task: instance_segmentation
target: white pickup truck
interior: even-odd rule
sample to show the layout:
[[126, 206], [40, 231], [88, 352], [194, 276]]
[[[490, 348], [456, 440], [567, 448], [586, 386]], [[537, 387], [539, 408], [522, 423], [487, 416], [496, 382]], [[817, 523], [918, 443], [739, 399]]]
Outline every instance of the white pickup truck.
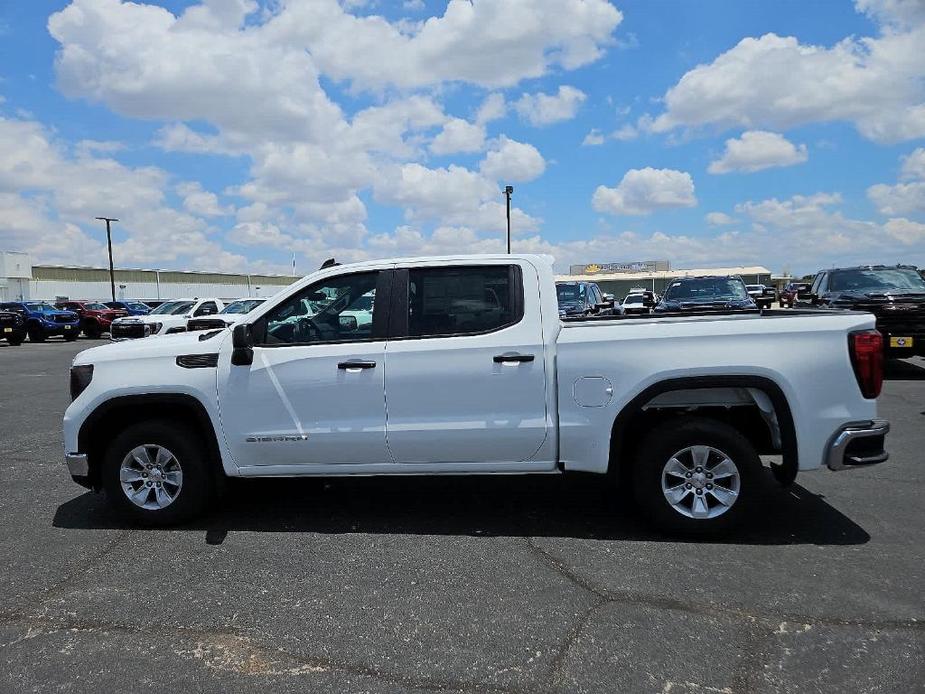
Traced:
[[[139, 523], [174, 524], [203, 511], [228, 477], [592, 472], [631, 486], [640, 507], [660, 528], [693, 533], [725, 529], [743, 520], [763, 487], [761, 454], [776, 455], [772, 473], [783, 485], [793, 481], [798, 470], [841, 469], [883, 462], [888, 423], [875, 417], [882, 376], [882, 348], [872, 315], [852, 312], [782, 311], [760, 314], [686, 313], [559, 320], [554, 276], [548, 260], [537, 255], [494, 255], [379, 261], [325, 268], [286, 288], [232, 328], [98, 346], [76, 355], [71, 374], [72, 402], [63, 418], [66, 461], [75, 482], [105, 492], [113, 504]], [[299, 315], [305, 299], [323, 303], [312, 315]]]

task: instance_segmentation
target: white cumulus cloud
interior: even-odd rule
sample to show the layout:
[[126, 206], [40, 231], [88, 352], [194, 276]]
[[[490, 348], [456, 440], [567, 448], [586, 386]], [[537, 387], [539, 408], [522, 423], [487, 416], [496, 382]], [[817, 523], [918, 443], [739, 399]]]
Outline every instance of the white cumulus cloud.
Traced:
[[616, 215], [646, 215], [660, 209], [691, 207], [697, 205], [693, 181], [689, 173], [670, 169], [656, 169], [648, 167], [642, 169], [630, 169], [616, 187], [611, 188], [601, 185], [595, 190], [592, 200], [592, 204], [595, 210]]
[[782, 131], [806, 123], [841, 121], [852, 122], [865, 138], [886, 143], [925, 137], [925, 62], [922, 58], [922, 47], [925, 42], [925, 12], [921, 0], [862, 0], [858, 7], [885, 22], [879, 37], [847, 37], [831, 47], [803, 44], [796, 38], [769, 33], [759, 37], [747, 37], [712, 61], [689, 70], [664, 96], [665, 111], [650, 125], [655, 132], [666, 132], [678, 127], [718, 126]]
[[580, 106], [586, 99], [586, 95], [579, 89], [566, 85], [562, 85], [556, 94], [537, 93], [533, 94], [523, 94], [514, 104], [514, 108], [523, 119], [533, 125], [541, 126], [563, 121], [574, 118]]
[[485, 158], [480, 165], [481, 172], [488, 177], [501, 182], [523, 182], [532, 180], [542, 175], [546, 167], [546, 162], [538, 150], [532, 145], [515, 141], [501, 135], [492, 145]]
[[720, 158], [710, 163], [708, 171], [714, 174], [722, 174], [736, 171], [753, 172], [774, 167], [783, 167], [805, 162], [808, 158], [806, 144], [795, 145], [779, 134], [765, 131], [746, 131], [737, 139], [728, 139], [725, 143], [725, 150]]

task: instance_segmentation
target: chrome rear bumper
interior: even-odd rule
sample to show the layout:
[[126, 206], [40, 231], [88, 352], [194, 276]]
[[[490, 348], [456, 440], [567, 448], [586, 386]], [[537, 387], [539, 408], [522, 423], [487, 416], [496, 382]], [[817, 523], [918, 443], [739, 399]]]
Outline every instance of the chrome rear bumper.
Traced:
[[889, 422], [885, 420], [871, 420], [873, 421], [851, 423], [844, 426], [832, 437], [827, 448], [826, 463], [829, 469], [836, 471], [882, 463], [888, 459], [888, 454], [884, 449], [885, 436], [890, 430]]

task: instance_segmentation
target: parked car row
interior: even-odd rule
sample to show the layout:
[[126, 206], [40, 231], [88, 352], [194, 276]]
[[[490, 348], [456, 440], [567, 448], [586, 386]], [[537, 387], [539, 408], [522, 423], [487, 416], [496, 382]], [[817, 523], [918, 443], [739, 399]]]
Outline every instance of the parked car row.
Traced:
[[156, 306], [137, 300], [127, 300], [108, 302], [84, 300], [65, 300], [52, 303], [45, 301], [17, 301], [0, 303], [0, 340], [5, 340], [11, 345], [18, 346], [28, 338], [31, 342], [42, 342], [49, 337], [61, 335], [67, 341], [76, 340], [80, 334], [95, 340], [108, 333], [113, 340], [130, 339], [197, 330], [228, 327], [265, 300], [250, 298], [227, 302], [218, 298], [195, 298], [153, 302]]
[[751, 312], [770, 308], [776, 300], [782, 308], [847, 309], [872, 313], [877, 318], [877, 328], [883, 336], [883, 352], [885, 356], [898, 358], [925, 355], [925, 279], [914, 265], [870, 265], [827, 269], [818, 271], [811, 282], [791, 282], [782, 289], [778, 297], [775, 288], [759, 284], [748, 285], [738, 276], [703, 276], [678, 278], [670, 281], [662, 297], [644, 290], [632, 290], [619, 305], [597, 303], [600, 290], [596, 284], [587, 282], [557, 282], [560, 318], [572, 319], [591, 316], [697, 312], [736, 311]]

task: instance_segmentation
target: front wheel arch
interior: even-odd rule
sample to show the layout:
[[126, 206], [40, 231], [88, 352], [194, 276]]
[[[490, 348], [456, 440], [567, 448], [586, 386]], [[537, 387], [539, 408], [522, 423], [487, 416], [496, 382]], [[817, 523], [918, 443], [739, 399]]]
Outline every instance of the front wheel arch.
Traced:
[[89, 482], [96, 491], [101, 488], [100, 468], [109, 441], [122, 430], [139, 421], [168, 419], [193, 428], [203, 440], [215, 481], [221, 486], [225, 475], [216, 430], [204, 404], [193, 395], [180, 393], [160, 393], [119, 396], [103, 402], [85, 419], [78, 433], [78, 451], [88, 454]]

